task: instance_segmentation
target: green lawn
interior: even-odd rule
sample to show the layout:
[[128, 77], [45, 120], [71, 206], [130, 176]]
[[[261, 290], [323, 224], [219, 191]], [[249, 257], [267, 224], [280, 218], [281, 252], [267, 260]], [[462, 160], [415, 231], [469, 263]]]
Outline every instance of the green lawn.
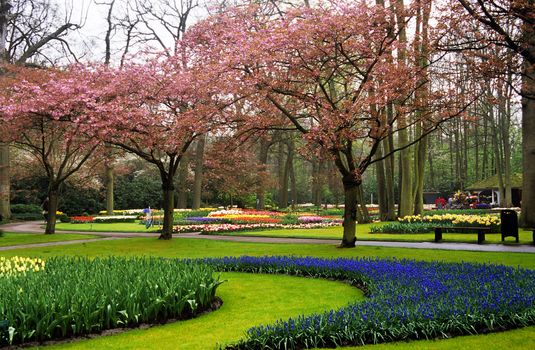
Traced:
[[153, 226], [148, 229], [138, 221], [134, 223], [75, 223], [77, 224], [69, 223], [56, 223], [56, 230], [75, 231], [114, 232], [157, 232], [160, 227], [158, 226]]
[[[342, 235], [342, 226], [337, 226], [318, 229], [281, 229], [254, 231], [242, 231], [231, 233], [225, 235], [248, 236], [275, 237], [300, 238], [311, 238], [340, 240]], [[81, 224], [61, 223], [57, 223], [56, 230], [100, 232], [155, 232], [159, 229], [156, 225], [147, 230], [143, 224], [137, 223], [85, 223]], [[434, 233], [418, 234], [400, 234], [370, 233], [370, 226], [375, 224], [357, 224], [357, 240], [370, 240], [412, 242], [430, 242], [434, 241]], [[468, 242], [477, 243], [477, 233], [465, 234], [445, 233], [443, 236], [445, 242]], [[532, 232], [520, 229], [519, 234], [520, 244], [533, 244]], [[497, 243], [501, 242], [501, 234], [486, 234], [486, 241], [490, 243]], [[513, 238], [506, 238], [506, 244], [516, 244]]]
[[[224, 274], [230, 281], [222, 286], [218, 294], [225, 301], [222, 309], [196, 319], [144, 330], [136, 330], [113, 336], [55, 346], [54, 348], [112, 348], [116, 349], [159, 348], [182, 349], [209, 348], [207, 341], [225, 341], [239, 338], [249, 326], [266, 322], [300, 312], [309, 313], [312, 309], [319, 310], [343, 304], [358, 297], [355, 290], [335, 291], [333, 299], [329, 296], [333, 287], [322, 284], [316, 284], [320, 294], [302, 288], [312, 280], [301, 278], [232, 274]], [[389, 257], [425, 260], [466, 261], [485, 263], [496, 263], [535, 269], [535, 254], [452, 251], [358, 246], [354, 249], [339, 249], [329, 245], [310, 245], [245, 243], [203, 240], [195, 239], [174, 239], [170, 241], [162, 241], [152, 238], [135, 238], [112, 241], [102, 241], [64, 246], [55, 246], [0, 252], [1, 256], [23, 255], [47, 257], [61, 255], [102, 256], [106, 255], [184, 257], [255, 255], [303, 255], [323, 257]], [[387, 349], [409, 348], [430, 349], [484, 348], [493, 349], [503, 348], [516, 349], [535, 348], [535, 326], [523, 329], [482, 336], [461, 337], [449, 340], [421, 341], [378, 345], [371, 348]], [[268, 301], [267, 305], [257, 305], [260, 299]]]
[[50, 235], [40, 234], [9, 233], [8, 233], [4, 233], [4, 234], [0, 239], [0, 247], [29, 244], [50, 242], [67, 241], [86, 239], [95, 238], [99, 238], [101, 237], [92, 235], [66, 234], [54, 234]]
[[[314, 229], [279, 229], [256, 231], [240, 231], [232, 233], [226, 233], [226, 235], [247, 236], [275, 237], [296, 238], [308, 238], [341, 240], [343, 227], [341, 226], [335, 226], [326, 228]], [[416, 234], [399, 234], [377, 233], [370, 233], [370, 226], [375, 224], [357, 224], [357, 240], [370, 241], [389, 241], [412, 242], [434, 242], [434, 233]], [[477, 243], [477, 235], [475, 232], [469, 234], [443, 233], [443, 242], [466, 242]], [[520, 244], [533, 244], [532, 232], [521, 229], [519, 231], [519, 238]], [[487, 234], [485, 238], [487, 243], [501, 243], [501, 234]], [[506, 240], [506, 244], [517, 244], [513, 238], [509, 237]]]

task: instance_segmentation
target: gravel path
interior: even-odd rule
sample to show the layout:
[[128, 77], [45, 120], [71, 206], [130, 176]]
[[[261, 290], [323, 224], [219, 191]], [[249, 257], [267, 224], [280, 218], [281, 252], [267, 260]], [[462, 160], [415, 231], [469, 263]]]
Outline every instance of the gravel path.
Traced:
[[[464, 243], [445, 243], [423, 242], [401, 242], [379, 241], [357, 241], [357, 245], [364, 246], [394, 247], [399, 248], [430, 249], [473, 251], [496, 252], [527, 253], [535, 253], [535, 246], [523, 245], [486, 244]], [[267, 237], [239, 236], [215, 235], [201, 235], [198, 233], [173, 234], [173, 238], [186, 238], [240, 242], [263, 243], [290, 244], [324, 244], [337, 245], [340, 241], [329, 239], [283, 238]], [[58, 231], [58, 234], [76, 234], [97, 235], [105, 238], [58, 242], [53, 242], [23, 245], [4, 247], [0, 247], [0, 251], [5, 250], [52, 246], [81, 243], [96, 241], [138, 237], [157, 237], [156, 233], [132, 233], [81, 231]], [[37, 221], [13, 223], [0, 226], [0, 228], [7, 232], [32, 233], [44, 233], [42, 228], [43, 222]]]

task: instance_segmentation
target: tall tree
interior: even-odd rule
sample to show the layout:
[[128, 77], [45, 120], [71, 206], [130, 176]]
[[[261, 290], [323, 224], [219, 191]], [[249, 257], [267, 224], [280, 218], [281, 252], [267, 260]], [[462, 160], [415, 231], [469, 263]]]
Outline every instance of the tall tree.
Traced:
[[[0, 220], [6, 220], [11, 217], [10, 202], [10, 175], [9, 144], [2, 142], [0, 144]], [[9, 0], [0, 0], [0, 63], [4, 64], [6, 55], [6, 40], [8, 17], [11, 5]], [[5, 72], [0, 72], [1, 75]]]
[[[69, 16], [62, 18], [58, 10], [50, 1], [34, 0], [21, 0], [14, 2], [7, 0], [1, 0], [0, 5], [0, 63], [11, 63], [23, 65], [31, 61], [37, 63], [54, 64], [58, 61], [69, 57], [74, 60], [78, 60], [78, 55], [74, 53], [66, 37], [69, 32], [79, 28], [79, 25], [71, 22]], [[9, 144], [0, 143], [0, 214], [5, 218], [10, 218], [10, 205]], [[54, 50], [60, 54], [53, 54]]]
[[[319, 4], [317, 8], [289, 10], [282, 19], [261, 15], [254, 6], [235, 10], [211, 18], [196, 27], [194, 31], [198, 42], [205, 50], [206, 63], [212, 72], [218, 72], [228, 81], [235, 81], [237, 93], [262, 110], [273, 111], [270, 115], [282, 114], [286, 120], [271, 118], [269, 122], [290, 125], [300, 132], [311, 149], [321, 149], [332, 157], [342, 178], [345, 199], [344, 232], [341, 247], [355, 247], [358, 186], [362, 183], [363, 172], [375, 161], [373, 157], [381, 141], [386, 138], [389, 132], [396, 133], [422, 119], [429, 120], [428, 127], [422, 131], [422, 135], [429, 133], [441, 121], [460, 114], [466, 108], [450, 98], [451, 91], [437, 90], [425, 105], [419, 105], [412, 97], [416, 88], [421, 68], [408, 61], [404, 64], [390, 62], [386, 55], [400, 44], [396, 29], [388, 9], [359, 2]], [[394, 100], [398, 106], [391, 121], [386, 120], [383, 113]], [[439, 79], [453, 79], [445, 71]], [[376, 92], [373, 96], [367, 93], [372, 86]], [[376, 106], [377, 114], [369, 109], [372, 104]], [[416, 118], [414, 110], [423, 111]]]
[[51, 71], [38, 71], [34, 69], [16, 69], [15, 75], [17, 82], [2, 95], [0, 111], [2, 118], [0, 122], [3, 129], [2, 136], [29, 153], [42, 165], [48, 180], [48, 216], [45, 234], [55, 233], [56, 216], [60, 188], [65, 181], [83, 167], [100, 145], [100, 141], [86, 133], [87, 129], [77, 121], [84, 117], [92, 106], [96, 104], [99, 98], [99, 81], [74, 66], [73, 68], [65, 72]]
[[[520, 71], [522, 79], [522, 85], [520, 93], [522, 97], [522, 128], [523, 150], [523, 171], [522, 210], [521, 219], [526, 226], [535, 227], [535, 4], [530, 0], [498, 0], [494, 1], [456, 0], [452, 3], [460, 4], [470, 17], [489, 31], [490, 35], [483, 38], [479, 37], [483, 47], [485, 42], [507, 47], [523, 61]], [[465, 47], [469, 51], [475, 47]], [[517, 72], [513, 65], [510, 69]], [[466, 27], [462, 27], [466, 31]]]
[[225, 102], [218, 103], [226, 98], [219, 95], [221, 90], [217, 89], [206, 74], [198, 57], [189, 56], [185, 46], [180, 54], [166, 59], [156, 59], [141, 65], [124, 66], [121, 71], [111, 71], [105, 78], [109, 83], [106, 90], [110, 97], [103, 102], [99, 113], [94, 115], [96, 119], [87, 121], [88, 125], [94, 125], [99, 136], [104, 140], [140, 157], [158, 168], [162, 183], [164, 218], [161, 239], [172, 239], [174, 199], [175, 186], [174, 179], [180, 163], [189, 147], [197, 138], [223, 123], [220, 111], [226, 106]]

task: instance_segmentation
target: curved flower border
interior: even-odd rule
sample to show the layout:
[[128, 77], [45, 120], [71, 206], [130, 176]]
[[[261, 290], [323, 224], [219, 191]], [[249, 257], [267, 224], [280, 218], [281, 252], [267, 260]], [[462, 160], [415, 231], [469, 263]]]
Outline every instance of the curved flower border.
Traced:
[[226, 349], [293, 349], [367, 344], [412, 339], [444, 338], [457, 335], [484, 333], [535, 324], [535, 271], [531, 270], [489, 264], [427, 262], [407, 260], [367, 259], [330, 259], [286, 257], [247, 257], [203, 259], [217, 270], [265, 273], [285, 273], [350, 281], [364, 289], [369, 299], [337, 310], [279, 321], [271, 325], [254, 327], [248, 330], [246, 338], [235, 344], [229, 345]]

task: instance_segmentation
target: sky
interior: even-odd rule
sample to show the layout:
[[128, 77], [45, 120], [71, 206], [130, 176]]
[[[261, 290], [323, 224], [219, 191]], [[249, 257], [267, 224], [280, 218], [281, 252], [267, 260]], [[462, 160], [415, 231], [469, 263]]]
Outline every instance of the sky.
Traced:
[[[82, 61], [98, 61], [102, 62], [104, 58], [105, 45], [104, 41], [107, 28], [106, 18], [108, 9], [109, 0], [48, 0], [53, 4], [57, 5], [64, 18], [69, 18], [69, 21], [76, 24], [82, 25], [82, 28], [75, 32], [69, 34], [69, 38], [76, 43], [75, 48], [75, 52], [87, 52]], [[124, 36], [118, 30], [112, 38], [112, 51], [115, 51], [115, 55], [112, 54], [112, 59], [116, 64], [120, 56], [119, 52], [124, 44]], [[114, 8], [114, 15], [120, 17], [124, 12], [125, 3], [133, 3], [133, 0], [116, 0], [116, 4]], [[170, 35], [166, 31], [155, 23], [152, 25], [164, 39], [167, 46], [172, 47], [173, 41]], [[188, 20], [188, 25], [191, 25], [205, 15], [205, 11], [197, 10], [192, 13]], [[182, 0], [166, 0], [171, 2], [175, 1], [179, 3]], [[151, 3], [157, 4], [159, 0], [155, 0]]]

